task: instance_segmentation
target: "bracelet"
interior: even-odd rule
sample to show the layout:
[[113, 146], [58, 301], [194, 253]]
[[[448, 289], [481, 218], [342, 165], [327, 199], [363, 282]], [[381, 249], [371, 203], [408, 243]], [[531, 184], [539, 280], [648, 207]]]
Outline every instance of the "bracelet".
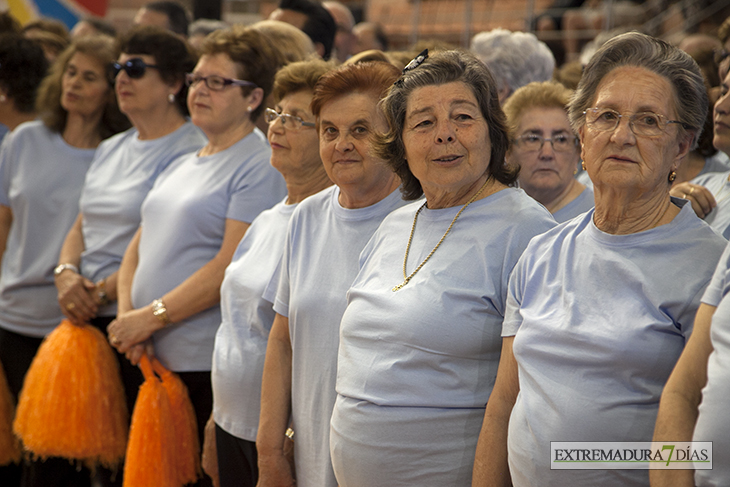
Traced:
[[65, 264], [61, 264], [54, 268], [53, 274], [56, 276], [60, 275], [62, 272], [68, 269], [71, 270], [77, 274], [79, 274], [79, 270], [77, 266], [73, 264], [69, 263], [63, 263]]
[[166, 307], [162, 299], [155, 299], [152, 303], [152, 307], [153, 315], [161, 322], [164, 327], [171, 323], [171, 321], [168, 315]]

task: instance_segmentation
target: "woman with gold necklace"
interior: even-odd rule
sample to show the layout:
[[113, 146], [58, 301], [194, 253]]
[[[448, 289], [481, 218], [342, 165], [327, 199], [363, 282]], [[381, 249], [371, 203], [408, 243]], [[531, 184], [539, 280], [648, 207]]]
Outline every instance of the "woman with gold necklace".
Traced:
[[378, 485], [401, 486], [470, 486], [473, 458], [483, 414], [496, 374], [501, 344], [500, 334], [509, 274], [530, 239], [556, 225], [549, 213], [522, 191], [508, 187], [516, 178], [515, 170], [503, 163], [508, 143], [505, 118], [498, 101], [497, 88], [489, 70], [469, 53], [441, 52], [415, 67], [413, 61], [383, 101], [390, 132], [379, 142], [380, 152], [401, 178], [404, 197], [412, 201], [425, 194], [425, 201], [415, 202], [389, 214], [361, 254], [360, 271], [348, 293], [348, 306], [341, 322], [337, 385], [338, 395], [331, 422], [330, 445], [335, 474], [341, 487]]

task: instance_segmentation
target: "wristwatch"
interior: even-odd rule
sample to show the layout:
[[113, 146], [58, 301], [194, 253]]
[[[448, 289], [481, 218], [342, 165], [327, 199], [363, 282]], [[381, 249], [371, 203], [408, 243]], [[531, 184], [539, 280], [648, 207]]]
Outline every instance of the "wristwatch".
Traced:
[[78, 267], [72, 264], [68, 263], [58, 265], [53, 272], [55, 277], [59, 275], [65, 270], [69, 269], [78, 274], [80, 272], [79, 271]]
[[164, 303], [161, 299], [155, 299], [152, 303], [152, 307], [153, 315], [162, 323], [163, 327], [171, 323], [171, 321], [168, 316], [166, 307]]

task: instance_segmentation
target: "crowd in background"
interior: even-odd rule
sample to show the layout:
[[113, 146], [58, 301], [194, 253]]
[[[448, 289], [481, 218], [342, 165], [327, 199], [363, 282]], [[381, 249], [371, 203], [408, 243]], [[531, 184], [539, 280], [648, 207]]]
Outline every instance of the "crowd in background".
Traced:
[[[351, 10], [338, 1], [282, 0], [268, 19], [246, 26], [205, 19], [193, 21], [177, 2], [152, 2], [141, 8], [126, 33], [94, 17], [82, 20], [69, 31], [54, 19], [41, 19], [22, 26], [7, 12], [0, 15], [0, 360], [14, 398], [43, 340], [63, 319], [100, 330], [115, 350], [130, 412], [143, 379], [138, 365], [143, 356], [156, 357], [184, 381], [194, 408], [205, 471], [195, 485], [328, 487], [481, 485], [558, 486], [722, 485], [730, 482], [728, 390], [728, 284], [730, 221], [730, 18], [666, 42], [635, 27], [663, 2], [615, 2], [614, 30], [583, 41], [568, 31], [601, 26], [608, 12], [600, 4], [558, 1], [534, 20], [537, 34], [566, 30], [562, 41], [500, 29], [475, 34], [467, 50], [433, 40], [395, 51], [377, 22], [356, 22]], [[550, 441], [652, 441], [715, 441], [714, 471], [550, 470]], [[90, 469], [61, 458], [39, 459], [29, 455], [20, 464], [0, 467], [0, 484], [10, 486], [122, 486], [124, 467]]]

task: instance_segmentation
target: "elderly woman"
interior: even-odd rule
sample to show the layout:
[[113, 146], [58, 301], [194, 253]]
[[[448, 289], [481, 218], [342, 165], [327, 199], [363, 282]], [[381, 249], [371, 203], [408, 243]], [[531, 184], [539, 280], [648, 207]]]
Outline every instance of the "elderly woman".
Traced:
[[470, 54], [448, 51], [433, 56], [398, 80], [383, 102], [390, 130], [379, 146], [381, 155], [402, 179], [404, 199], [426, 198], [393, 212], [383, 222], [360, 256], [360, 270], [348, 293], [348, 305], [342, 320], [338, 362], [337, 399], [332, 417], [330, 441], [334, 469], [340, 486], [469, 486], [480, 421], [496, 375], [501, 340], [499, 336], [509, 273], [531, 238], [556, 224], [547, 212], [523, 192], [507, 186], [514, 182], [517, 170], [502, 163], [509, 143], [504, 115], [499, 107], [497, 86], [486, 66]]
[[329, 453], [329, 422], [334, 402], [340, 320], [346, 306], [346, 293], [356, 274], [360, 252], [386, 215], [404, 204], [397, 189], [400, 183], [397, 177], [373, 151], [373, 137], [388, 128], [377, 102], [397, 78], [399, 71], [387, 63], [365, 63], [344, 66], [323, 76], [315, 87], [311, 107], [318, 126], [320, 155], [328, 176], [337, 185], [308, 198], [299, 205], [291, 217], [279, 273], [269, 286], [264, 297], [273, 301], [276, 314], [269, 336], [263, 374], [261, 410], [257, 443], [259, 462], [260, 485], [294, 485], [293, 473], [284, 455], [287, 428], [291, 417], [295, 450], [296, 485], [300, 487], [334, 487], [338, 484], [333, 473]]
[[651, 441], [661, 391], [690, 334], [702, 293], [726, 242], [696, 216], [686, 201], [670, 198], [669, 189], [676, 170], [702, 129], [707, 102], [702, 77], [695, 62], [685, 53], [663, 42], [639, 33], [628, 33], [607, 41], [591, 60], [568, 109], [572, 127], [580, 134], [583, 158], [595, 189], [595, 209], [532, 240], [511, 275], [503, 332], [503, 349], [496, 383], [486, 411], [475, 466], [475, 485], [509, 485], [510, 473], [514, 486], [640, 486], [648, 483], [647, 470], [551, 470], [550, 441]]
[[0, 141], [9, 132], [22, 123], [34, 120], [37, 116], [35, 103], [37, 90], [41, 82], [47, 73], [48, 63], [40, 46], [35, 42], [16, 34], [3, 34], [0, 38], [0, 100]]
[[[4, 250], [0, 283], [0, 359], [6, 371], [11, 391], [17, 396], [28, 368], [43, 338], [57, 326], [63, 317], [57, 301], [53, 278], [53, 270], [65, 236], [75, 219], [85, 175], [94, 157], [97, 145], [104, 139], [129, 126], [127, 120], [119, 113], [107, 75], [107, 68], [119, 51], [112, 39], [98, 37], [79, 40], [62, 53], [39, 89], [37, 105], [42, 120], [23, 123], [5, 138], [0, 155], [0, 238]], [[28, 485], [51, 485], [51, 479], [80, 475], [63, 460], [34, 462], [26, 472]]]
[[507, 154], [507, 162], [520, 167], [518, 181], [521, 188], [550, 211], [557, 222], [562, 223], [594, 207], [592, 190], [574, 179], [580, 159], [580, 144], [570, 125], [565, 107], [569, 101], [571, 91], [554, 82], [533, 82], [519, 89], [508, 99], [503, 108], [507, 117], [512, 144]]
[[285, 194], [284, 180], [268, 163], [271, 153], [265, 137], [255, 126], [255, 120], [263, 110], [262, 101], [271, 89], [276, 68], [268, 41], [253, 29], [240, 27], [213, 32], [205, 41], [195, 70], [187, 75], [189, 108], [192, 122], [205, 133], [209, 142], [199, 151], [179, 157], [157, 178], [141, 208], [141, 224], [125, 253], [119, 273], [119, 315], [108, 327], [109, 342], [136, 364], [146, 343], [148, 353], [154, 353], [166, 367], [178, 373], [187, 386], [196, 413], [201, 441], [203, 428], [212, 411], [211, 364], [215, 333], [221, 321], [219, 291], [224, 273], [239, 242], [256, 216], [281, 200]]
[[[78, 323], [89, 322], [104, 332], [117, 313], [117, 282], [118, 270], [125, 250], [140, 225], [140, 206], [159, 174], [178, 156], [198, 149], [206, 143], [205, 136], [187, 120], [185, 74], [195, 67], [195, 57], [185, 43], [176, 36], [160, 28], [144, 27], [132, 30], [122, 41], [121, 54], [112, 67], [120, 109], [132, 122], [133, 128], [108, 139], [101, 144], [86, 177], [80, 200], [80, 213], [67, 235], [59, 256], [54, 274], [60, 308], [68, 318]], [[120, 357], [122, 373], [130, 411], [142, 380], [139, 370]]]
[[318, 137], [310, 107], [316, 81], [332, 67], [320, 59], [290, 64], [276, 74], [273, 92], [276, 110], [266, 109], [265, 118], [269, 121], [268, 139], [272, 150], [271, 165], [283, 175], [287, 186], [287, 198], [257, 217], [238, 246], [221, 286], [221, 301], [222, 321], [216, 336], [212, 372], [213, 400], [213, 415], [215, 422], [215, 437], [221, 487], [255, 486], [258, 478], [257, 458], [255, 441], [258, 429], [261, 383], [267, 342], [275, 314], [271, 303], [262, 298], [265, 289], [275, 272], [286, 241], [287, 224], [299, 202], [331, 185], [319, 154]]

